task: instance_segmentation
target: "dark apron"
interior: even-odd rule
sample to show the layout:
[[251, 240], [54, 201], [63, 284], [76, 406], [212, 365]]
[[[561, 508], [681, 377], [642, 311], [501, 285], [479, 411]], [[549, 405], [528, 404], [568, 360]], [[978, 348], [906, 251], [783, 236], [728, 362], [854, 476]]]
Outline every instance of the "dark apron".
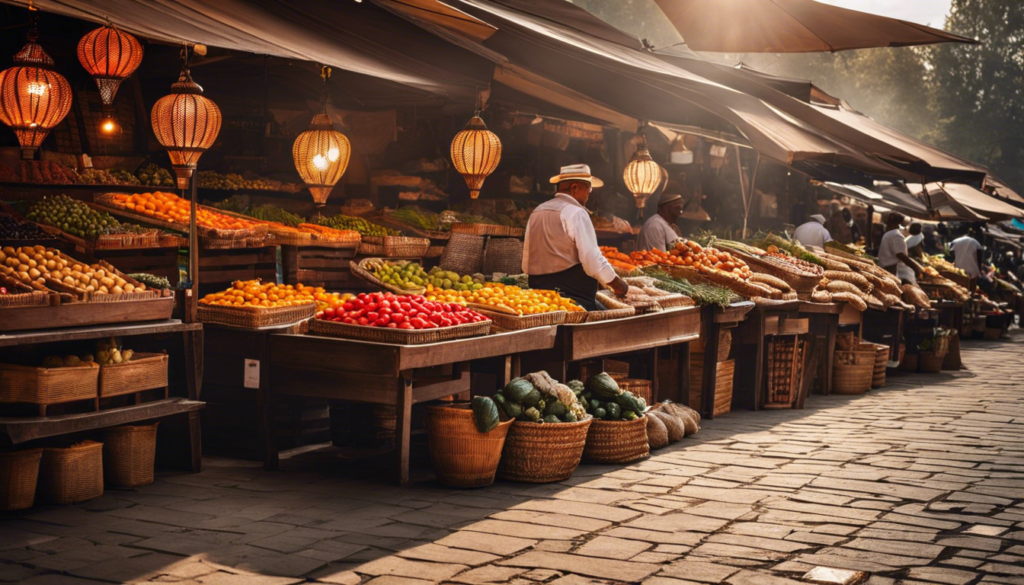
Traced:
[[528, 280], [531, 289], [555, 290], [565, 297], [571, 298], [588, 311], [599, 310], [596, 301], [596, 294], [600, 286], [597, 280], [587, 275], [581, 264], [577, 264], [563, 271], [542, 275], [529, 275]]

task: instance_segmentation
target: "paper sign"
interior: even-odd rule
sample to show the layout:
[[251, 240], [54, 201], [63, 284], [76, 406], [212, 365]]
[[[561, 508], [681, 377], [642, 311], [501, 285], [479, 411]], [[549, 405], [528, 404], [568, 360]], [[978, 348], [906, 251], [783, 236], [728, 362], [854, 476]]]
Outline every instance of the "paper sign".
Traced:
[[260, 360], [245, 359], [244, 372], [244, 388], [259, 389], [260, 387]]

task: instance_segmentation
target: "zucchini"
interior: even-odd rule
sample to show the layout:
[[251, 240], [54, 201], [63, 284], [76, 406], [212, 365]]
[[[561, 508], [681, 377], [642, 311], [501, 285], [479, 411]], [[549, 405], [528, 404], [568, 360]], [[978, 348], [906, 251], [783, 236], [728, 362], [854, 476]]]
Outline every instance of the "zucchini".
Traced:
[[489, 397], [477, 396], [472, 399], [471, 406], [478, 431], [485, 433], [489, 432], [499, 425], [500, 419], [498, 408], [494, 401]]

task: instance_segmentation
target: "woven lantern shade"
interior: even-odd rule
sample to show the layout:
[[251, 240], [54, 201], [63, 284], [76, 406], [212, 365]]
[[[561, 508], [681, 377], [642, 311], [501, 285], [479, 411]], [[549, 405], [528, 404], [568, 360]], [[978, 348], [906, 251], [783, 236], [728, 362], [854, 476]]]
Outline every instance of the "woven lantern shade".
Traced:
[[488, 130], [479, 115], [475, 115], [463, 130], [458, 133], [453, 140], [451, 147], [451, 156], [456, 169], [464, 178], [470, 190], [471, 199], [478, 199], [480, 191], [485, 180], [496, 168], [500, 160], [502, 146], [498, 137]]
[[29, 31], [28, 42], [14, 57], [15, 66], [0, 72], [0, 121], [12, 128], [22, 148], [22, 158], [31, 159], [52, 128], [62, 121], [69, 111], [72, 103], [72, 93], [70, 85], [64, 77], [52, 70], [54, 62], [37, 43], [38, 32], [34, 29]]
[[104, 26], [88, 33], [79, 42], [77, 52], [79, 60], [85, 69], [96, 81], [105, 109], [111, 107], [115, 96], [121, 82], [132, 74], [140, 66], [143, 55], [143, 47], [134, 36], [110, 26]]
[[312, 195], [317, 207], [323, 207], [334, 187], [346, 171], [351, 155], [351, 146], [347, 137], [334, 129], [326, 108], [330, 102], [327, 82], [331, 73], [331, 68], [324, 65], [321, 69], [321, 77], [325, 80], [321, 96], [320, 112], [314, 116], [309, 129], [301, 133], [296, 139], [293, 145], [293, 163]]
[[221, 112], [215, 103], [202, 95], [202, 87], [193, 81], [187, 66], [181, 71], [178, 81], [172, 84], [172, 93], [161, 98], [154, 104], [151, 115], [153, 129], [159, 143], [167, 149], [176, 175], [178, 188], [186, 189], [202, 153], [212, 146], [219, 132], [222, 121]]
[[625, 167], [623, 176], [626, 187], [633, 194], [637, 208], [642, 210], [647, 199], [656, 191], [662, 180], [662, 169], [652, 158], [649, 152], [645, 136], [641, 130], [637, 147], [631, 160]]

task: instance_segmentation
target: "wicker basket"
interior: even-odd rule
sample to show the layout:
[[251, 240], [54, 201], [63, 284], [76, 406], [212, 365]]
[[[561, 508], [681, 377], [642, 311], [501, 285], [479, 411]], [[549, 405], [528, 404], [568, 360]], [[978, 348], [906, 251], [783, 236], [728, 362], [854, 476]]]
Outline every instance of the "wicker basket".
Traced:
[[492, 224], [477, 224], [455, 223], [451, 229], [452, 234], [468, 234], [482, 236], [494, 236], [512, 238], [519, 238], [523, 237], [525, 233], [525, 229], [516, 227]]
[[918, 357], [918, 371], [924, 373], [939, 373], [942, 369], [943, 360], [945, 356], [930, 352], [921, 352]]
[[426, 238], [395, 236], [364, 236], [359, 246], [359, 254], [365, 256], [377, 256], [393, 258], [419, 258], [425, 256], [430, 246], [430, 240]]
[[104, 480], [107, 485], [129, 488], [139, 487], [153, 483], [158, 422], [149, 425], [139, 426], [125, 426], [110, 428], [105, 433], [105, 441], [103, 446]]
[[439, 258], [443, 253], [445, 246], [432, 246], [434, 245], [428, 247], [426, 251], [423, 255], [423, 258]]
[[478, 305], [473, 305], [469, 307], [493, 320], [493, 330], [512, 331], [544, 326], [557, 325], [564, 322], [568, 312], [563, 310], [553, 311], [530, 315], [513, 315], [488, 309]]
[[[640, 398], [644, 399], [645, 402], [650, 405], [654, 404], [651, 381], [641, 379], [627, 378], [624, 377], [620, 379], [616, 379], [616, 382], [623, 391], [628, 391]], [[627, 371], [625, 375], [628, 375], [628, 369]], [[613, 373], [609, 372], [610, 376]]]
[[441, 269], [455, 272], [459, 274], [472, 274], [481, 272], [483, 264], [485, 237], [467, 234], [452, 234], [452, 235], [441, 256], [439, 263]]
[[872, 381], [872, 388], [880, 388], [885, 386], [886, 380], [886, 370], [891, 350], [890, 346], [879, 344], [865, 344], [873, 347], [875, 350], [875, 357]]
[[915, 373], [917, 372], [919, 364], [919, 358], [918, 354], [906, 353], [900, 361], [899, 369], [904, 372]]
[[[399, 295], [411, 295], [422, 294], [425, 292], [425, 288], [420, 287], [412, 289], [405, 289], [385, 283], [376, 277], [367, 267], [368, 263], [371, 261], [379, 260], [379, 258], [365, 258], [359, 262], [353, 261], [350, 262], [350, 270], [352, 274], [365, 281], [375, 286], [392, 292]], [[400, 263], [399, 265], [405, 265]]]
[[7, 511], [25, 509], [32, 506], [35, 498], [37, 482], [42, 454], [42, 448], [37, 448], [8, 452], [0, 452], [0, 510]]
[[100, 398], [133, 393], [158, 388], [166, 388], [168, 384], [168, 354], [136, 353], [130, 362], [101, 366], [99, 377], [99, 394]]
[[97, 398], [98, 380], [100, 370], [99, 366], [82, 366], [51, 368], [33, 367], [8, 364], [0, 364], [0, 402], [17, 403], [27, 403], [45, 405]]
[[306, 304], [284, 307], [264, 308], [260, 307], [240, 306], [198, 305], [197, 316], [199, 322], [225, 325], [235, 327], [249, 329], [289, 325], [300, 322], [313, 317], [316, 311], [316, 304], [311, 302]]
[[614, 421], [594, 420], [591, 424], [587, 434], [583, 457], [588, 462], [607, 464], [616, 464], [627, 463], [645, 458], [649, 455], [649, 447], [647, 433], [647, 419], [642, 416], [632, 421]]
[[103, 444], [92, 441], [86, 441], [66, 448], [46, 448], [43, 452], [40, 468], [38, 489], [40, 498], [44, 502], [54, 504], [73, 504], [102, 496], [104, 488], [103, 477]]
[[961, 354], [960, 337], [958, 332], [954, 332], [949, 337], [948, 347], [947, 352], [943, 359], [942, 370], [958, 370], [962, 368]]
[[[566, 323], [575, 322], [589, 323], [631, 317], [637, 314], [633, 307], [626, 307], [628, 308], [602, 310], [583, 312], [570, 312], [566, 319]], [[580, 318], [582, 314], [582, 320], [575, 321]]]
[[539, 423], [516, 421], [511, 425], [506, 439], [498, 469], [497, 476], [505, 480], [535, 483], [546, 483], [562, 481], [570, 477], [582, 458], [592, 417], [575, 423]]
[[382, 343], [403, 344], [422, 344], [433, 343], [475, 336], [488, 335], [492, 322], [468, 323], [454, 326], [420, 330], [352, 325], [339, 322], [314, 319], [310, 323], [309, 334], [359, 340]]
[[771, 275], [784, 281], [796, 292], [811, 292], [821, 281], [822, 276], [809, 273], [798, 269], [784, 260], [774, 260], [770, 257], [760, 257], [733, 251], [734, 255], [745, 261], [753, 271]]
[[795, 336], [776, 337], [769, 342], [766, 396], [763, 407], [770, 409], [781, 409], [792, 408], [797, 398], [802, 380], [804, 354], [807, 344]]
[[735, 360], [730, 360], [718, 362], [713, 409], [703, 408], [702, 399], [702, 392], [704, 361], [704, 354], [691, 353], [689, 407], [703, 414], [708, 410], [712, 410], [714, 417], [730, 412], [732, 399], [735, 368]]
[[837, 394], [863, 394], [870, 389], [874, 370], [875, 354], [873, 350], [868, 351], [852, 350], [844, 351], [836, 350], [834, 359], [832, 391]]
[[523, 242], [519, 239], [509, 238], [491, 238], [486, 242], [482, 264], [482, 273], [487, 274], [499, 273], [508, 274], [516, 274], [522, 271]]
[[477, 430], [473, 413], [468, 404], [429, 406], [426, 424], [430, 453], [435, 473], [442, 483], [455, 487], [483, 487], [493, 483], [507, 434], [512, 424], [512, 419], [502, 422], [488, 433], [482, 433]]

